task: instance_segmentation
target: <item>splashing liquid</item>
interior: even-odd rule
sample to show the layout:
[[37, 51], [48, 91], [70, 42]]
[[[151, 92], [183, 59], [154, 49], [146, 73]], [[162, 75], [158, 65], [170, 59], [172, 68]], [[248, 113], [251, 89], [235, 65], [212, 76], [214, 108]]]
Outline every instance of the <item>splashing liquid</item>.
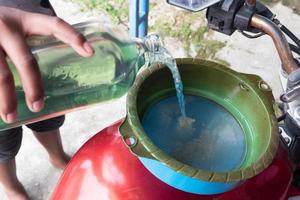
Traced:
[[143, 42], [146, 47], [145, 57], [146, 63], [146, 65], [154, 64], [159, 63], [166, 65], [170, 70], [172, 74], [174, 81], [178, 102], [182, 117], [179, 120], [183, 122], [188, 121], [186, 122], [191, 122], [192, 120], [193, 119], [189, 119], [186, 115], [185, 106], [185, 100], [183, 92], [183, 86], [176, 62], [167, 49], [163, 46], [162, 42], [157, 34], [151, 34], [145, 37]]

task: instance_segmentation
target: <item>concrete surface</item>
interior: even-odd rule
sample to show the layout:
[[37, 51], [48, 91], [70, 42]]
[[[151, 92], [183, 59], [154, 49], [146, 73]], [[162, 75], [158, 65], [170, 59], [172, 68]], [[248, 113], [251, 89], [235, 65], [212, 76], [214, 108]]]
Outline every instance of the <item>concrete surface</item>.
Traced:
[[[52, 168], [48, 161], [46, 152], [36, 140], [29, 129], [24, 128], [23, 140], [21, 148], [16, 158], [17, 162], [17, 172], [20, 179], [24, 185], [30, 196], [34, 200], [43, 200], [47, 199], [54, 188], [62, 172], [62, 171]], [[61, 129], [62, 140], [66, 151], [69, 155], [73, 155], [83, 143], [96, 133], [122, 117], [125, 116], [125, 97], [116, 101], [96, 106], [83, 111], [74, 112], [67, 115], [65, 123]], [[5, 195], [1, 189], [0, 194], [0, 199], [6, 200]]]
[[[270, 38], [264, 37], [254, 40], [249, 40], [237, 33], [230, 37], [215, 33], [212, 37], [227, 42], [227, 46], [218, 53], [219, 57], [227, 61], [231, 64], [233, 69], [243, 72], [258, 74], [272, 86], [274, 90], [274, 94], [278, 97], [281, 91], [281, 87], [278, 76], [278, 72], [280, 63]], [[48, 162], [46, 153], [34, 138], [28, 129], [24, 128], [23, 144], [17, 157], [17, 168], [20, 179], [33, 200], [42, 200], [47, 199], [51, 193], [61, 174], [61, 171], [53, 169]], [[125, 97], [117, 101], [101, 105], [82, 111], [71, 113], [66, 116], [66, 121], [61, 130], [63, 143], [68, 154], [73, 155], [81, 145], [97, 132], [125, 115]], [[51, 0], [59, 16], [72, 23], [85, 20], [89, 18], [96, 18], [105, 21], [110, 19], [98, 13], [81, 13], [80, 8], [72, 3], [59, 0]], [[278, 18], [294, 31], [300, 30], [300, 17], [292, 13], [291, 10], [281, 5], [275, 5], [272, 10], [277, 14]], [[179, 56], [185, 56], [182, 49], [179, 44], [177, 48], [170, 49], [173, 54]], [[175, 43], [174, 39], [168, 39], [167, 46], [171, 46]], [[0, 199], [6, 199], [5, 195], [0, 187]]]

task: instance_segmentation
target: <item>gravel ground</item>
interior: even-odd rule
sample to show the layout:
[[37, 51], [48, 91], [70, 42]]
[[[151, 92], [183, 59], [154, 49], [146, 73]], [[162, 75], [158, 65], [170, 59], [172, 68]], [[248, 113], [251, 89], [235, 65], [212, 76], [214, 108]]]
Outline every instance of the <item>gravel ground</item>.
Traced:
[[[273, 89], [274, 94], [277, 98], [281, 92], [281, 87], [278, 74], [280, 63], [273, 45], [268, 37], [265, 36], [261, 38], [253, 40], [249, 40], [237, 33], [230, 37], [216, 33], [212, 37], [227, 43], [226, 47], [218, 53], [218, 57], [225, 60], [231, 64], [232, 68], [238, 71], [260, 75]], [[48, 198], [51, 193], [61, 174], [61, 171], [52, 168], [48, 162], [46, 153], [34, 138], [28, 129], [24, 128], [24, 134], [22, 147], [17, 157], [18, 174], [22, 182], [33, 200], [43, 200]], [[73, 155], [84, 142], [97, 132], [118, 119], [125, 115], [125, 97], [117, 101], [100, 105], [86, 110], [72, 113], [67, 115], [65, 125], [61, 128], [63, 143], [68, 154]], [[58, 15], [71, 23], [82, 21], [93, 18], [109, 21], [107, 17], [98, 13], [84, 13], [80, 12], [80, 8], [72, 3], [59, 0], [51, 0]], [[300, 30], [300, 17], [292, 13], [293, 12], [289, 9], [279, 4], [272, 8], [282, 22], [295, 31]], [[173, 54], [180, 57], [184, 56], [184, 51], [178, 44], [175, 39], [167, 38], [165, 42]], [[5, 195], [0, 187], [0, 199], [6, 199]], [[173, 44], [177, 44], [175, 48]]]

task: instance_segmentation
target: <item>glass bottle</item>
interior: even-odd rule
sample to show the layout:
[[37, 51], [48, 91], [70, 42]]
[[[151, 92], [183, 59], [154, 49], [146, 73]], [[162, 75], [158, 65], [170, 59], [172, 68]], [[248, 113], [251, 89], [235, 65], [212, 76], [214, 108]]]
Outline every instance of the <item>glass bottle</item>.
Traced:
[[139, 69], [144, 63], [143, 53], [144, 53], [143, 45], [136, 45], [139, 44], [128, 37], [125, 31], [110, 29], [98, 22], [87, 22], [74, 25], [75, 29], [84, 34], [95, 50], [94, 56], [88, 58], [84, 58], [80, 56], [69, 46], [51, 37], [37, 37], [28, 41], [28, 44], [32, 47], [32, 51], [39, 65], [43, 80], [45, 95], [45, 105], [42, 111], [35, 113], [31, 112], [26, 105], [24, 92], [17, 72], [12, 62], [8, 60], [9, 65], [14, 77], [18, 104], [18, 111], [17, 121], [11, 124], [7, 124], [0, 120], [0, 130], [8, 129], [61, 115], [90, 105], [107, 101], [119, 98], [125, 94], [133, 83], [136, 75]]

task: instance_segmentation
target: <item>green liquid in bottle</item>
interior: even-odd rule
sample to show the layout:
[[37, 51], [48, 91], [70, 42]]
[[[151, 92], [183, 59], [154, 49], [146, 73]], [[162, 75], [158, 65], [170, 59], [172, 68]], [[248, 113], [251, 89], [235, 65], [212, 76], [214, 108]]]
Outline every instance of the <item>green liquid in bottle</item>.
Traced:
[[[31, 112], [26, 105], [25, 96], [18, 74], [12, 62], [8, 61], [9, 65], [14, 77], [18, 104], [18, 112], [17, 121], [12, 124], [7, 124], [0, 120], [0, 130], [7, 129], [61, 115], [90, 105], [107, 101], [119, 98], [127, 92], [133, 83], [136, 75], [139, 69], [145, 62], [149, 65], [159, 62], [168, 66], [174, 76], [177, 89], [183, 98], [179, 98], [183, 116], [185, 116], [184, 103], [181, 80], [177, 69], [175, 61], [162, 45], [159, 36], [155, 34], [145, 37], [143, 41], [134, 41], [128, 38], [124, 32], [111, 30], [104, 30], [101, 24], [93, 22], [75, 24], [73, 27], [85, 35], [87, 39], [92, 45], [95, 51], [93, 56], [88, 58], [81, 57], [69, 46], [52, 38], [47, 37], [45, 38], [41, 37], [37, 40], [30, 40], [29, 42], [33, 48], [33, 52], [38, 62], [43, 80], [45, 95], [45, 105], [42, 111], [35, 113]], [[170, 61], [174, 64], [170, 67]]]
[[95, 51], [93, 57], [85, 58], [80, 56], [70, 47], [57, 41], [43, 49], [39, 50], [34, 54], [39, 64], [43, 80], [45, 95], [45, 107], [41, 112], [35, 113], [31, 112], [27, 107], [25, 100], [25, 95], [19, 77], [13, 64], [9, 61], [12, 72], [14, 76], [18, 102], [18, 111], [17, 122], [12, 124], [5, 124], [1, 119], [0, 124], [0, 129], [6, 129], [52, 117], [61, 115], [76, 109], [84, 107], [89, 105], [119, 98], [125, 94], [133, 83], [136, 75], [139, 68], [138, 61], [140, 57], [136, 44], [134, 42], [122, 41], [116, 38], [107, 32], [97, 32], [87, 36]]

